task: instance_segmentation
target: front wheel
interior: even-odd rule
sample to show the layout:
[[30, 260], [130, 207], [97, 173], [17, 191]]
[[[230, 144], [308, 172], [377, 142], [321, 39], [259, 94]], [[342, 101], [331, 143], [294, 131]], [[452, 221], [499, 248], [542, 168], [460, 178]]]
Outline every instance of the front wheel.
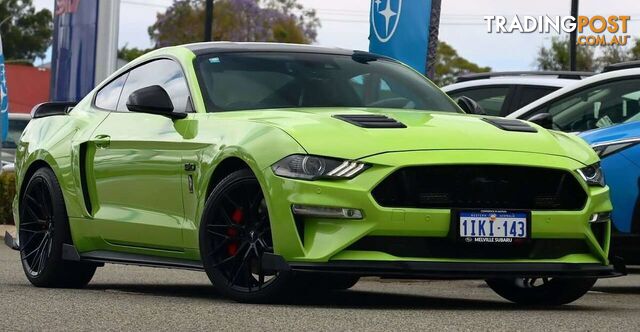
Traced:
[[92, 278], [96, 269], [95, 265], [87, 263], [62, 261], [62, 248], [65, 243], [71, 243], [71, 239], [67, 215], [62, 192], [54, 173], [49, 168], [41, 168], [35, 172], [28, 182], [20, 201], [20, 222], [19, 226], [20, 254], [23, 268], [26, 276], [33, 285], [40, 287], [57, 287], [80, 288], [86, 286]]
[[269, 218], [264, 196], [258, 181], [250, 170], [244, 169], [233, 173], [224, 178], [214, 189], [207, 201], [200, 227], [200, 250], [205, 271], [216, 288], [227, 297], [242, 302], [271, 302], [281, 299], [288, 289], [291, 277], [289, 272], [268, 271], [262, 268], [262, 254], [273, 252], [273, 243]]
[[590, 290], [597, 280], [596, 278], [569, 279], [557, 278], [516, 278], [514, 279], [492, 279], [486, 280], [489, 287], [502, 297], [517, 304], [530, 305], [561, 305], [570, 303], [580, 298]]

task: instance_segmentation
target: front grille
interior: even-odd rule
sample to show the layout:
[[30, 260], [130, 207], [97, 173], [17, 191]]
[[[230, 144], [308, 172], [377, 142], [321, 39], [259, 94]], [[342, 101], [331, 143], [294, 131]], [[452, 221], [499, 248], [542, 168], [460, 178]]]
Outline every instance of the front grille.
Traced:
[[556, 259], [570, 254], [585, 253], [591, 252], [584, 240], [572, 239], [534, 239], [527, 241], [496, 245], [463, 243], [454, 241], [450, 238], [410, 237], [388, 236], [368, 236], [359, 240], [347, 248], [347, 250], [370, 251], [382, 252], [399, 257], [436, 258], [483, 259]]
[[373, 190], [372, 195], [378, 204], [385, 207], [432, 208], [515, 209], [538, 210], [580, 210], [584, 207], [587, 197], [585, 192], [573, 175], [568, 172], [554, 169], [514, 166], [476, 165], [447, 165], [443, 166], [416, 166], [399, 169], [384, 180]]

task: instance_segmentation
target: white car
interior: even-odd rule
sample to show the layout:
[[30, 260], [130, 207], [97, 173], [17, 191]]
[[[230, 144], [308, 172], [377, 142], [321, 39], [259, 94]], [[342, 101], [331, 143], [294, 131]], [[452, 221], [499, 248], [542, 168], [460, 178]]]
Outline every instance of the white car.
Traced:
[[[603, 73], [587, 78], [572, 85], [558, 90], [525, 106], [509, 115], [508, 118], [515, 118], [527, 120], [534, 120], [539, 123], [546, 121], [548, 127], [567, 132], [578, 132], [607, 127], [612, 125], [640, 120], [640, 68], [624, 69], [631, 67], [627, 62], [608, 67]], [[636, 63], [636, 67], [640, 67], [640, 63]]]
[[2, 141], [2, 147], [0, 159], [2, 162], [9, 163], [13, 163], [15, 158], [16, 143], [19, 139], [23, 131], [31, 119], [30, 114], [16, 113], [9, 113], [9, 124], [8, 133], [6, 141]]
[[581, 79], [594, 74], [589, 72], [568, 72], [556, 71], [528, 72], [501, 72], [472, 74], [459, 77], [457, 83], [446, 86], [442, 88], [453, 100], [465, 96], [477, 102], [488, 115], [497, 116], [505, 116], [522, 107], [552, 92], [575, 83]]

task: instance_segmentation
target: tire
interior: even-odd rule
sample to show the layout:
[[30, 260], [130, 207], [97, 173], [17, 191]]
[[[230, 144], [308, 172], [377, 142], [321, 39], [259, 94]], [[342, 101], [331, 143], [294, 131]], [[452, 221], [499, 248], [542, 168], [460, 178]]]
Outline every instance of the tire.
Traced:
[[344, 290], [350, 289], [352, 287], [359, 281], [360, 277], [358, 276], [336, 274], [320, 273], [314, 273], [312, 274], [299, 274], [295, 276], [297, 286], [308, 291]]
[[270, 229], [270, 223], [262, 189], [254, 174], [247, 168], [230, 174], [217, 184], [207, 200], [200, 226], [200, 249], [202, 260], [206, 273], [216, 289], [225, 296], [239, 302], [260, 303], [279, 302], [288, 295], [292, 278], [290, 272], [263, 271], [260, 257], [264, 253], [273, 251], [273, 242]]
[[584, 295], [590, 290], [597, 280], [596, 278], [571, 279], [555, 278], [519, 278], [517, 279], [494, 279], [486, 280], [488, 286], [500, 296], [514, 303], [525, 305], [549, 305], [556, 306], [570, 303], [578, 299]]
[[82, 288], [89, 283], [95, 272], [97, 266], [87, 263], [63, 261], [62, 256], [62, 247], [64, 243], [72, 244], [67, 215], [62, 192], [58, 182], [52, 170], [48, 168], [39, 168], [28, 181], [20, 201], [20, 222], [19, 227], [20, 253], [23, 269], [28, 280], [35, 286], [40, 287], [63, 288]]

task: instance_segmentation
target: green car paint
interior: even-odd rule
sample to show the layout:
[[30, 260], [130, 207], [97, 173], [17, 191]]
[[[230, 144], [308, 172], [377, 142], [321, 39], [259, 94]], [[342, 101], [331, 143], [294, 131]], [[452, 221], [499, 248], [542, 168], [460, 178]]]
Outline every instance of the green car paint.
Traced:
[[[543, 263], [608, 264], [609, 241], [599, 244], [587, 222], [592, 214], [612, 210], [607, 187], [588, 186], [575, 170], [598, 162], [598, 157], [589, 146], [573, 135], [549, 131], [531, 123], [538, 133], [503, 131], [476, 115], [384, 108], [303, 108], [250, 110], [208, 113], [194, 65], [196, 54], [186, 47], [179, 46], [158, 50], [142, 56], [118, 71], [83, 99], [68, 115], [48, 117], [31, 121], [22, 136], [17, 151], [16, 169], [19, 193], [32, 170], [45, 164], [52, 168], [62, 189], [71, 228], [73, 243], [80, 254], [93, 251], [110, 251], [196, 261], [200, 260], [198, 232], [206, 200], [214, 185], [215, 171], [231, 160], [240, 160], [250, 167], [263, 189], [271, 221], [275, 252], [289, 262], [323, 262], [343, 260], [370, 261], [525, 262]], [[532, 211], [532, 239], [576, 239], [585, 241], [590, 253], [575, 253], [552, 259], [466, 259], [398, 257], [384, 252], [345, 250], [364, 235], [448, 237], [452, 211], [445, 209], [386, 208], [376, 203], [371, 193], [374, 187], [397, 169], [414, 165], [452, 165], [456, 164], [507, 165], [551, 168], [570, 171], [588, 195], [586, 206], [578, 211]], [[192, 99], [194, 111], [181, 120], [141, 113], [104, 111], [92, 106], [95, 93], [106, 83], [131, 68], [155, 58], [171, 58], [181, 65]], [[373, 166], [353, 179], [308, 181], [278, 177], [271, 168], [274, 163], [291, 154], [309, 154], [365, 162]], [[360, 208], [365, 216], [360, 220], [305, 218], [303, 238], [299, 235], [291, 209], [292, 204]], [[405, 124], [405, 129], [377, 129], [361, 128], [335, 118], [334, 114], [383, 114]], [[19, 194], [14, 201], [14, 217], [19, 228]], [[185, 172], [184, 164], [195, 164], [195, 171]], [[102, 140], [107, 133], [110, 141]]]

